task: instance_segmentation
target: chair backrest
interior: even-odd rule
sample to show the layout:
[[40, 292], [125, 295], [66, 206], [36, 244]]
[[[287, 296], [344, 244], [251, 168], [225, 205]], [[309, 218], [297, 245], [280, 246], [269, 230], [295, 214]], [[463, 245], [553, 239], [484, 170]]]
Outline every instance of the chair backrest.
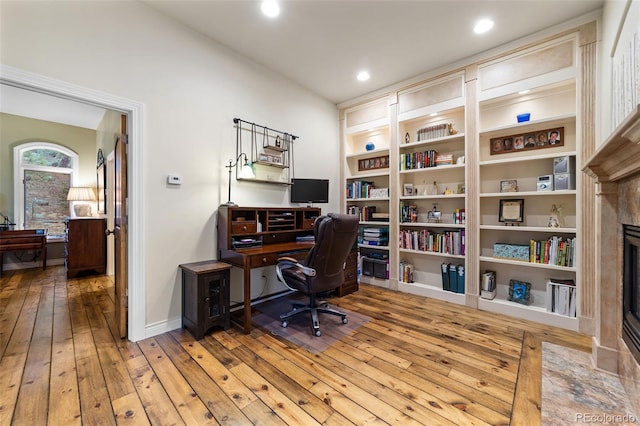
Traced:
[[330, 213], [326, 216], [322, 216], [317, 219], [314, 226], [315, 244], [303, 262], [301, 263], [316, 270], [316, 276], [306, 278], [310, 288], [314, 292], [322, 292], [331, 290], [340, 286], [344, 280], [344, 264], [349, 253], [351, 251], [358, 233], [359, 217], [355, 215]]

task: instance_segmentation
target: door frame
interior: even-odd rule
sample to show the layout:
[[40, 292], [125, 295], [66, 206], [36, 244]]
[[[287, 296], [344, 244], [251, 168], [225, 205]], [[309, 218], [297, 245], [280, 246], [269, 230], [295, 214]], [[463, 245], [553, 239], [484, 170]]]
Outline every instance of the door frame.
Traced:
[[144, 262], [145, 251], [143, 217], [143, 161], [143, 104], [139, 102], [30, 72], [13, 67], [0, 64], [0, 84], [4, 84], [116, 111], [127, 115], [127, 122], [129, 138], [128, 162], [128, 216], [129, 232], [127, 261], [128, 265], [128, 340], [135, 342], [146, 338], [146, 270]]

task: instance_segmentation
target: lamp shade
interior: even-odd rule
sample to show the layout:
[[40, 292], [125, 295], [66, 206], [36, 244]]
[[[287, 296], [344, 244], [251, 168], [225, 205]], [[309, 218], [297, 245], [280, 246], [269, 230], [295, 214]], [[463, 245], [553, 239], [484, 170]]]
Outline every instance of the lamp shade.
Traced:
[[96, 201], [97, 199], [94, 188], [90, 187], [70, 187], [67, 197], [67, 201]]
[[242, 167], [239, 174], [239, 177], [245, 179], [251, 179], [255, 178], [255, 175], [251, 166], [246, 161], [245, 163]]

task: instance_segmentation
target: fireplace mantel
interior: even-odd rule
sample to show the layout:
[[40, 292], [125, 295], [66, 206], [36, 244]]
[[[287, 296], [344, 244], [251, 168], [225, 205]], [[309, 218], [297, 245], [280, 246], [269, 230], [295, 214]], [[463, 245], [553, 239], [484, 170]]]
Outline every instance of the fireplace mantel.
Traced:
[[640, 172], [640, 105], [638, 105], [617, 128], [612, 134], [597, 151], [587, 162], [582, 170], [594, 178], [600, 183], [616, 181]]
[[623, 225], [631, 225], [640, 226], [640, 105], [638, 105], [616, 129], [587, 162], [582, 171], [594, 178], [596, 188], [595, 221], [595, 241], [592, 245], [595, 255], [596, 299], [598, 304], [595, 333], [592, 344], [592, 358], [597, 367], [618, 375], [636, 410], [640, 412], [640, 367], [623, 339], [623, 275], [624, 249]]

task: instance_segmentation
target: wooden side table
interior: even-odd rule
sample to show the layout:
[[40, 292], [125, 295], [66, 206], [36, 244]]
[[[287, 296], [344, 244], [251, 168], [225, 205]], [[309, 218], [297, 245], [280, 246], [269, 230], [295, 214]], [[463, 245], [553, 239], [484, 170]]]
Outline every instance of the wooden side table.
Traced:
[[200, 340], [209, 329], [216, 325], [222, 326], [226, 330], [230, 325], [230, 271], [231, 265], [214, 260], [210, 260], [178, 265], [182, 270], [182, 318], [183, 326], [193, 335], [195, 339]]

